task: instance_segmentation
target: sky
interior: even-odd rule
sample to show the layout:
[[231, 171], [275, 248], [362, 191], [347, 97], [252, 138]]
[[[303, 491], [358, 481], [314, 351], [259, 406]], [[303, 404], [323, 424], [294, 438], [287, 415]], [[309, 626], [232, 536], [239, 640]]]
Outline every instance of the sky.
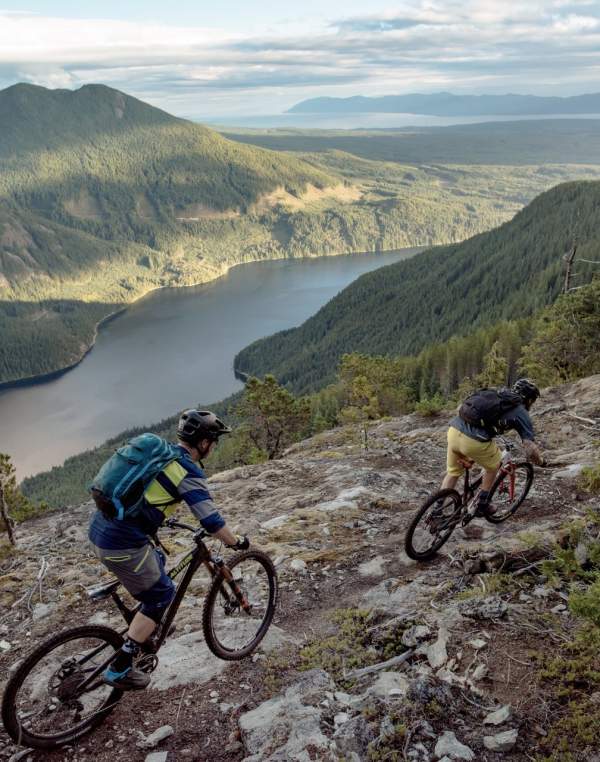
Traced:
[[105, 83], [181, 116], [206, 119], [239, 114], [278, 114], [305, 98], [324, 96], [378, 95], [446, 91], [461, 93], [530, 93], [542, 95], [571, 95], [600, 91], [600, 0], [407, 0], [390, 4], [352, 0], [302, 0], [295, 10], [280, 0], [179, 0], [175, 3], [155, 0], [53, 0], [0, 0], [0, 88], [19, 82], [74, 89], [88, 83]]

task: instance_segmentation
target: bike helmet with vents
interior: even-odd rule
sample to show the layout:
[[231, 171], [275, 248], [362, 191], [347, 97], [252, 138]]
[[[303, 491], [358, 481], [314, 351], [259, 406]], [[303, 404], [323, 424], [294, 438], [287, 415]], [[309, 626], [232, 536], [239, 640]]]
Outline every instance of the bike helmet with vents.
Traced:
[[524, 378], [519, 378], [513, 386], [513, 391], [521, 396], [525, 402], [531, 404], [540, 397], [540, 390], [530, 379]]
[[231, 433], [231, 429], [211, 411], [192, 409], [188, 409], [182, 413], [178, 423], [177, 432], [178, 439], [195, 447], [202, 439], [207, 439], [213, 441], [217, 441], [221, 435]]

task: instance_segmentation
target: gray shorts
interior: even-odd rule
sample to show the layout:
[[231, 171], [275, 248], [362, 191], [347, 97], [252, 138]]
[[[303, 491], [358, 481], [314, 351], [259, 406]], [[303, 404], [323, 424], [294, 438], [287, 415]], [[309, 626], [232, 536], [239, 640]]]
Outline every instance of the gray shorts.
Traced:
[[122, 549], [103, 549], [92, 544], [92, 550], [96, 556], [110, 572], [116, 576], [130, 594], [134, 596], [150, 589], [159, 581], [164, 573], [160, 558], [151, 544], [136, 548]]

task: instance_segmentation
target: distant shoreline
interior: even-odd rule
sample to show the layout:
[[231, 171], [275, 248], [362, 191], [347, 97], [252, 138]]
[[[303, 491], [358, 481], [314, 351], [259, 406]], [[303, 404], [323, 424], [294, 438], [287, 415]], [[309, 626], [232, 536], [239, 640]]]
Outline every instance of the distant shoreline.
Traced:
[[345, 256], [359, 256], [363, 254], [385, 254], [397, 251], [415, 250], [415, 254], [429, 247], [414, 246], [401, 249], [390, 249], [375, 251], [365, 251], [355, 252], [347, 251], [338, 253], [320, 254], [302, 257], [277, 257], [265, 259], [261, 258], [238, 262], [223, 266], [222, 271], [211, 278], [193, 283], [179, 286], [173, 285], [157, 286], [146, 291], [131, 302], [110, 313], [95, 324], [92, 340], [79, 359], [68, 365], [50, 372], [35, 375], [0, 383], [0, 393], [14, 389], [41, 385], [58, 379], [81, 364], [94, 347], [99, 333], [100, 329], [125, 312], [139, 301], [154, 292], [166, 289], [174, 289], [191, 288], [209, 284], [228, 274], [230, 270], [241, 265], [250, 264], [267, 261], [280, 261], [288, 259], [301, 260], [315, 259], [320, 257]]
[[96, 342], [99, 330], [104, 326], [126, 311], [129, 305], [118, 309], [110, 313], [95, 324], [92, 341], [79, 358], [74, 362], [56, 370], [45, 373], [5, 382], [0, 383], [0, 393], [7, 390], [34, 386], [55, 380], [78, 366], [93, 349]]

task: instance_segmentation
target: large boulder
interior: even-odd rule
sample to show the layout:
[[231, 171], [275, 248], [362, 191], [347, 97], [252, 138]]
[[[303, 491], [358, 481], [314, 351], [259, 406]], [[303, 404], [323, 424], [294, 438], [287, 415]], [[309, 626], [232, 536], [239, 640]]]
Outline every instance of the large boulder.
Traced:
[[250, 755], [245, 758], [245, 762], [307, 762], [311, 759], [318, 759], [324, 762], [337, 762], [339, 756], [336, 752], [335, 743], [325, 736], [321, 729], [321, 712], [320, 705], [325, 693], [335, 691], [335, 685], [327, 673], [319, 668], [308, 672], [282, 694], [266, 701], [240, 717], [239, 723], [243, 742]]

